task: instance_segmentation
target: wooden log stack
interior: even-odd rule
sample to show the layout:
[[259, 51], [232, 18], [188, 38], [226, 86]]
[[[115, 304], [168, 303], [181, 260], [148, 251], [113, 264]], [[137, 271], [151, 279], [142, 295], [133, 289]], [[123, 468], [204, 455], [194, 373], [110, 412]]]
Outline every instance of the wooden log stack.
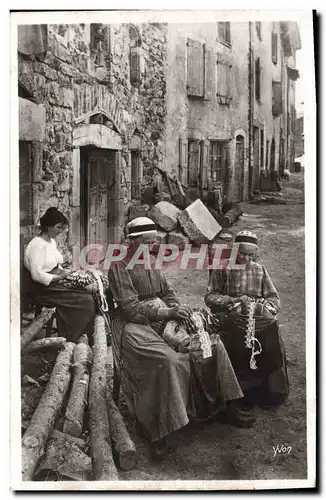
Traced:
[[[118, 470], [130, 470], [136, 466], [136, 450], [118, 408], [113, 401], [108, 382], [111, 375], [108, 364], [107, 339], [104, 318], [99, 314], [95, 319], [92, 349], [88, 344], [87, 337], [83, 335], [75, 344], [60, 338], [46, 339], [34, 342], [35, 335], [28, 335], [22, 343], [22, 355], [27, 357], [32, 353], [38, 353], [42, 356], [47, 349], [52, 352], [59, 351], [45, 387], [46, 378], [40, 376], [35, 380], [25, 374], [25, 383], [37, 388], [43, 385], [44, 389], [39, 391], [41, 396], [37, 406], [33, 403], [31, 417], [22, 428], [26, 428], [22, 438], [22, 478], [26, 481], [34, 481], [42, 470], [49, 468], [55, 473], [70, 475], [70, 479], [77, 480], [81, 473], [91, 480], [119, 480]], [[69, 443], [74, 446], [74, 459], [78, 462], [71, 468], [71, 454], [69, 450]]]

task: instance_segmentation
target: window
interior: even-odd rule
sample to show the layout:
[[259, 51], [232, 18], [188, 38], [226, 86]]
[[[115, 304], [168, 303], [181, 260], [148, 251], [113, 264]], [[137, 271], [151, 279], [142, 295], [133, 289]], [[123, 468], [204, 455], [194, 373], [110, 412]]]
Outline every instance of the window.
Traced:
[[262, 40], [261, 29], [261, 22], [255, 22], [256, 32], [259, 39], [260, 40]]
[[231, 39], [230, 26], [230, 22], [218, 22], [218, 34], [220, 41], [225, 43], [229, 45], [231, 45]]
[[213, 182], [224, 182], [224, 176], [226, 167], [228, 151], [228, 145], [226, 142], [218, 141], [210, 141], [210, 156], [209, 160], [210, 172], [210, 176]]
[[261, 128], [260, 135], [260, 166], [261, 170], [263, 170], [265, 165], [264, 164], [264, 132]]
[[267, 140], [266, 143], [266, 165], [265, 163], [266, 167], [266, 170], [268, 170], [268, 166], [269, 154], [269, 140]]
[[137, 87], [139, 86], [141, 78], [140, 65], [140, 48], [141, 42], [139, 34], [137, 30], [134, 26], [130, 26], [129, 31], [129, 41], [130, 45], [129, 48], [129, 55], [130, 77], [130, 82], [132, 86]]
[[277, 117], [278, 116], [282, 113], [283, 109], [282, 100], [282, 86], [281, 82], [273, 81], [272, 84], [272, 110], [273, 116]]
[[131, 151], [131, 195], [132, 199], [138, 199], [140, 195], [141, 174], [140, 165], [140, 158], [139, 151], [137, 150], [135, 151]]
[[258, 57], [255, 61], [255, 96], [257, 101], [260, 102], [261, 100], [261, 69], [260, 58]]
[[219, 104], [226, 105], [230, 105], [232, 98], [232, 61], [231, 56], [227, 54], [217, 53], [217, 99]]
[[204, 98], [205, 92], [205, 44], [189, 39], [187, 41], [187, 95], [193, 97]]
[[271, 40], [272, 46], [272, 60], [274, 64], [277, 64], [278, 58], [278, 36], [276, 32], [274, 30], [271, 35], [272, 37], [272, 42]]

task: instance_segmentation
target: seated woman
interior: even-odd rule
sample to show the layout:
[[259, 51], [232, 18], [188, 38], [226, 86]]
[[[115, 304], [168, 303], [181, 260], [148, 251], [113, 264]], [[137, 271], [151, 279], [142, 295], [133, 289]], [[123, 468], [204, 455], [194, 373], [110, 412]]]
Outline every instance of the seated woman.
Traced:
[[[279, 296], [265, 267], [257, 262], [258, 243], [256, 235], [248, 231], [242, 231], [237, 234], [235, 242], [239, 244], [238, 263], [245, 264], [245, 269], [230, 269], [226, 266], [222, 269], [214, 269], [209, 280], [208, 291], [205, 297], [205, 302], [212, 312], [219, 315], [221, 319], [223, 333], [220, 334], [230, 358], [242, 388], [244, 392], [263, 394], [263, 406], [282, 403], [290, 391], [287, 373], [285, 349], [279, 330], [276, 316], [280, 309], [280, 301]], [[257, 400], [251, 398], [251, 404]], [[261, 390], [252, 389], [258, 386]]]
[[58, 333], [69, 341], [75, 342], [83, 333], [91, 335], [96, 311], [96, 305], [92, 293], [77, 289], [71, 290], [59, 283], [71, 272], [62, 268], [63, 257], [57, 248], [55, 239], [67, 226], [68, 222], [65, 216], [54, 207], [50, 207], [40, 219], [41, 230], [40, 235], [33, 238], [28, 245], [25, 251], [24, 260], [25, 269], [24, 270], [23, 285], [26, 295], [33, 303], [56, 308], [56, 314]]
[[190, 308], [181, 305], [170, 287], [164, 274], [160, 269], [154, 269], [155, 257], [151, 256], [150, 266], [140, 262], [132, 266], [132, 260], [140, 245], [152, 245], [156, 240], [157, 234], [155, 224], [149, 218], [141, 217], [133, 220], [127, 226], [130, 242], [127, 255], [123, 261], [112, 262], [109, 272], [109, 280], [113, 296], [118, 306], [112, 322], [112, 344], [114, 357], [117, 362], [125, 397], [129, 410], [135, 417], [152, 444], [152, 450], [156, 455], [165, 453], [169, 446], [169, 436], [188, 424], [190, 417], [208, 418], [216, 413], [220, 403], [228, 408], [224, 414], [228, 422], [239, 427], [251, 427], [255, 419], [250, 415], [240, 411], [237, 402], [243, 395], [225, 348], [220, 340], [212, 348], [213, 356], [198, 364], [188, 352], [186, 340], [177, 352], [161, 338], [162, 326], [169, 320], [183, 321], [189, 319], [191, 312]]

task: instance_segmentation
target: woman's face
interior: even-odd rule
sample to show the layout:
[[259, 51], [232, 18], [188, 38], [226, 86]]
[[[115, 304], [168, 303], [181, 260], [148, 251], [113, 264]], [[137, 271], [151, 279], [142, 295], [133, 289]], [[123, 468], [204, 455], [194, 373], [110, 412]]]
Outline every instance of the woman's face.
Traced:
[[51, 227], [48, 227], [48, 236], [51, 238], [55, 238], [62, 232], [67, 230], [67, 225], [66, 225], [62, 223], [59, 223]]
[[148, 246], [149, 252], [151, 252], [151, 250], [156, 243], [157, 232], [153, 231], [148, 234], [144, 234], [138, 237], [134, 238], [130, 240], [130, 246], [133, 251], [135, 251], [139, 246], [140, 245]]
[[249, 267], [251, 263], [255, 261], [257, 253], [257, 248], [253, 245], [241, 245], [239, 246], [238, 255], [238, 260], [239, 264], [244, 264]]

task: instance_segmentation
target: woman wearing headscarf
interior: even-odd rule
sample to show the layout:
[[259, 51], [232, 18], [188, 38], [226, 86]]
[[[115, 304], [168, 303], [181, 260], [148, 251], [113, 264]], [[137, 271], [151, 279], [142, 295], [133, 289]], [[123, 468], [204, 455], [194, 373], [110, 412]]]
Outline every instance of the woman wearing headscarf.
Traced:
[[257, 261], [258, 255], [258, 243], [256, 235], [249, 231], [240, 231], [235, 238], [235, 242], [238, 246], [238, 258], [237, 263], [246, 266], [242, 269], [230, 268], [226, 265], [218, 269], [214, 269], [209, 280], [208, 290], [205, 296], [205, 303], [211, 310], [221, 318], [223, 332], [221, 336], [230, 358], [242, 388], [244, 392], [250, 395], [251, 404], [258, 402], [252, 394], [260, 393], [260, 403], [264, 406], [277, 405], [283, 402], [289, 392], [289, 385], [287, 372], [285, 348], [278, 326], [277, 315], [280, 311], [280, 299], [277, 291], [265, 267]]
[[145, 217], [133, 219], [127, 226], [130, 242], [127, 255], [124, 260], [112, 263], [109, 272], [109, 280], [113, 296], [118, 306], [115, 312], [112, 327], [113, 353], [120, 375], [125, 397], [129, 410], [136, 418], [152, 445], [152, 451], [157, 455], [164, 454], [169, 447], [170, 437], [177, 431], [187, 425], [191, 417], [207, 418], [215, 414], [220, 406], [226, 406], [225, 414], [228, 422], [239, 427], [250, 427], [254, 422], [254, 417], [239, 410], [238, 401], [244, 397], [223, 344], [220, 339], [213, 348], [213, 355], [203, 363], [196, 363], [192, 355], [188, 350], [189, 341], [185, 341], [176, 351], [162, 339], [162, 327], [170, 320], [181, 322], [190, 318], [191, 311], [189, 307], [181, 305], [170, 286], [165, 275], [160, 269], [156, 269], [154, 256], [150, 255], [150, 265], [139, 258], [137, 263], [132, 262], [141, 244], [150, 246], [156, 241], [157, 233], [154, 221]]
[[24, 263], [23, 287], [27, 296], [33, 303], [56, 308], [56, 320], [59, 334], [74, 342], [84, 333], [91, 335], [96, 311], [96, 305], [92, 293], [77, 289], [69, 289], [60, 283], [65, 278], [72, 272], [62, 268], [63, 257], [57, 248], [55, 238], [67, 228], [68, 220], [56, 207], [50, 207], [40, 219], [40, 234], [32, 239], [25, 250]]

